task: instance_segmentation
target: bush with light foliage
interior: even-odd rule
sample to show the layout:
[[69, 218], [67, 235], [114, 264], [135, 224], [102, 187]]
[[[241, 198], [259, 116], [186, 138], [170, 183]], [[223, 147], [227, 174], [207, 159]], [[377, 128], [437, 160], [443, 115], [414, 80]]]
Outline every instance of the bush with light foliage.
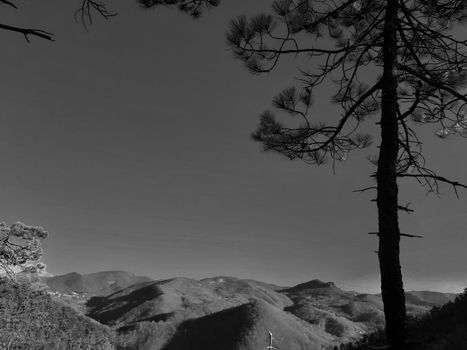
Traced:
[[15, 271], [20, 270], [32, 273], [44, 270], [46, 265], [39, 262], [43, 252], [41, 245], [43, 239], [48, 236], [48, 232], [39, 226], [29, 226], [21, 222], [17, 222], [12, 225], [8, 225], [3, 222], [0, 225], [0, 268], [1, 272], [5, 272], [10, 275]]

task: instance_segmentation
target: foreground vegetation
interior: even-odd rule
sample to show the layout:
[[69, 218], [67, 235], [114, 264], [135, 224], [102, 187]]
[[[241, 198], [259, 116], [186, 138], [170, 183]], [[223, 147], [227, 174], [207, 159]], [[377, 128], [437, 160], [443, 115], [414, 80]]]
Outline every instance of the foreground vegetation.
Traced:
[[0, 278], [0, 349], [17, 350], [33, 349], [56, 350], [113, 350], [113, 333], [109, 328], [79, 314], [75, 311], [52, 300], [50, 296], [43, 292], [32, 290], [27, 283], [15, 281], [5, 278]]
[[[453, 302], [449, 302], [441, 307], [435, 307], [427, 314], [420, 318], [414, 318], [410, 319], [409, 325], [410, 344], [414, 350], [452, 350], [467, 349], [467, 334], [465, 330], [467, 329], [467, 293], [463, 292]], [[368, 349], [368, 346], [383, 346], [386, 342], [384, 332], [380, 331], [372, 334], [367, 337], [361, 342], [341, 346], [341, 350], [359, 350]]]

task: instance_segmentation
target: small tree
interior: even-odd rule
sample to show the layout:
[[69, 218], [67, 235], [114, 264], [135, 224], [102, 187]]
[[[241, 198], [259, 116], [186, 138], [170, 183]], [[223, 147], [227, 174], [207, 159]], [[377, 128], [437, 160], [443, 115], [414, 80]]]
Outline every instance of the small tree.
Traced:
[[[397, 179], [412, 178], [427, 186], [430, 191], [437, 191], [439, 182], [449, 183], [455, 189], [466, 186], [443, 177], [426, 167], [421, 143], [413, 127], [418, 123], [436, 123], [440, 125], [437, 135], [443, 137], [456, 132], [465, 136], [467, 125], [466, 111], [467, 95], [461, 91], [465, 81], [467, 64], [467, 41], [456, 38], [453, 25], [466, 20], [465, 0], [279, 0], [273, 2], [273, 14], [262, 14], [249, 18], [242, 16], [232, 21], [227, 36], [228, 42], [237, 57], [254, 73], [271, 72], [283, 56], [306, 56], [306, 65], [300, 65], [302, 87], [287, 88], [274, 98], [273, 105], [279, 111], [293, 117], [293, 121], [286, 124], [269, 111], [263, 113], [253, 139], [263, 144], [265, 150], [278, 152], [291, 159], [299, 159], [312, 164], [324, 164], [328, 159], [333, 162], [346, 160], [351, 151], [367, 147], [371, 142], [372, 136], [360, 132], [360, 125], [366, 118], [379, 112], [381, 130], [379, 156], [372, 161], [378, 166], [375, 173], [376, 185], [366, 189], [374, 189], [377, 193], [379, 247], [378, 252], [386, 325], [387, 340], [392, 349], [405, 349], [407, 340], [405, 300], [399, 257], [400, 237], [413, 235], [400, 233], [397, 211], [412, 211], [407, 207], [399, 204]], [[342, 110], [335, 124], [330, 119], [318, 120], [311, 112], [314, 91], [325, 81], [335, 83], [337, 92], [331, 98]]]
[[41, 227], [37, 226], [29, 226], [19, 222], [12, 225], [8, 225], [2, 222], [0, 225], [0, 269], [9, 275], [12, 275], [14, 271], [20, 270], [34, 273], [45, 269], [45, 265], [39, 262], [43, 252], [41, 245], [42, 240], [48, 236], [48, 232]]

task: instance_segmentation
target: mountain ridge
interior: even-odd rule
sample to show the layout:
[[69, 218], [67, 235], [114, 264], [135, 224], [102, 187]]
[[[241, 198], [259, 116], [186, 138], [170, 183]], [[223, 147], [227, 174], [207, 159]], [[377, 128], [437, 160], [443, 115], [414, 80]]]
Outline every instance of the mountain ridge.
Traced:
[[[330, 348], [341, 343], [356, 341], [365, 335], [383, 327], [384, 323], [383, 303], [379, 295], [342, 290], [332, 282], [325, 282], [316, 279], [290, 287], [280, 287], [269, 283], [223, 276], [198, 280], [182, 277], [138, 283], [105, 296], [95, 296], [87, 301], [87, 310], [89, 316], [105, 324], [122, 330], [137, 329], [137, 325], [145, 325], [166, 336], [165, 344], [148, 345], [148, 348], [165, 350], [180, 349], [182, 339], [198, 344], [200, 349], [206, 350], [206, 334], [196, 337], [196, 329], [205, 329], [207, 324], [212, 324], [214, 328], [218, 327], [215, 320], [224, 320], [226, 312], [235, 318], [238, 312], [249, 317], [260, 313], [259, 324], [277, 325], [282, 323], [286, 329], [295, 328], [289, 324], [299, 324], [314, 335], [313, 341], [302, 341], [302, 349], [315, 345], [316, 338], [323, 348]], [[423, 291], [407, 293], [408, 299], [407, 309], [412, 316], [422, 315], [434, 306], [453, 299], [453, 296], [440, 293]], [[247, 333], [255, 334], [250, 340], [243, 336], [245, 329], [235, 328], [239, 343], [256, 344], [256, 337], [264, 337], [265, 328], [253, 326]], [[285, 348], [295, 348], [291, 342], [285, 341]], [[236, 342], [234, 348], [243, 349]], [[219, 332], [228, 332], [220, 327]], [[290, 339], [284, 333], [284, 339]], [[252, 325], [257, 321], [251, 319]], [[171, 336], [167, 336], [169, 328]], [[190, 333], [184, 336], [184, 332]]]
[[[117, 350], [181, 350], [188, 341], [194, 350], [254, 350], [267, 347], [269, 331], [273, 334], [276, 347], [300, 350], [314, 348], [331, 349], [344, 343], [352, 343], [384, 326], [383, 304], [380, 295], [360, 293], [341, 289], [333, 283], [315, 279], [292, 286], [279, 286], [269, 283], [226, 276], [210, 277], [199, 280], [183, 277], [156, 280], [123, 271], [104, 271], [88, 274], [72, 273], [50, 277], [38, 277], [30, 279], [42, 283], [43, 290], [56, 299], [112, 329], [116, 335]], [[453, 300], [455, 295], [426, 291], [406, 292], [408, 313], [415, 316], [422, 315], [432, 308]]]
[[142, 276], [138, 276], [130, 272], [119, 270], [112, 270], [86, 274], [82, 274], [75, 272], [71, 272], [63, 275], [43, 276], [38, 278], [49, 287], [52, 291], [63, 293], [80, 293], [94, 295], [105, 295], [137, 283], [152, 280], [148, 277]]

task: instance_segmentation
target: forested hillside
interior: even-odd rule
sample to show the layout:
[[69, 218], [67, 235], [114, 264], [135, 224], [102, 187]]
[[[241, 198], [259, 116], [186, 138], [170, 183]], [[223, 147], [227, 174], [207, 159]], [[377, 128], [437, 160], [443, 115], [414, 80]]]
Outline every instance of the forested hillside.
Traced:
[[35, 349], [58, 350], [68, 349], [79, 350], [109, 350], [114, 349], [112, 344], [113, 334], [111, 330], [93, 320], [79, 314], [70, 308], [62, 305], [52, 299], [46, 293], [32, 290], [25, 282], [13, 282], [5, 278], [0, 278], [0, 349], [17, 350], [31, 350]]
[[[409, 328], [410, 342], [414, 350], [456, 350], [467, 349], [467, 293], [463, 292], [454, 301], [450, 301], [442, 306], [434, 307], [430, 312], [419, 318], [412, 318], [409, 323]], [[385, 344], [383, 332], [379, 331], [367, 337], [365, 341], [354, 344], [350, 344], [340, 347], [344, 350], [359, 350], [368, 349], [368, 345], [377, 346], [381, 346]]]

